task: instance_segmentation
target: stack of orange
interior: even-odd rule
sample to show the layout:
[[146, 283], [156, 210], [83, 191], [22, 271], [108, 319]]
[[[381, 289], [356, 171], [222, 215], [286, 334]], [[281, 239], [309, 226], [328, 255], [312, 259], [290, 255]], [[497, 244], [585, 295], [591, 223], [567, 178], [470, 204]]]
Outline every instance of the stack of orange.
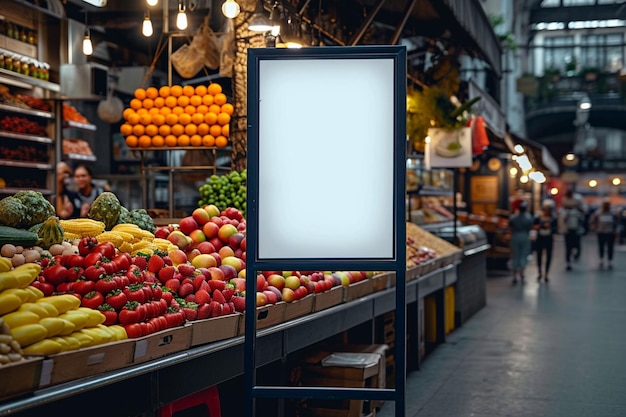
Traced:
[[189, 85], [183, 86], [178, 85], [142, 88], [138, 88], [130, 102], [130, 106], [124, 110], [123, 115], [125, 121], [119, 129], [130, 148], [167, 147], [184, 146], [225, 147], [228, 143], [230, 120], [234, 110], [233, 104], [227, 103], [227, 98], [219, 84], [212, 83], [207, 86], [201, 85], [194, 87]]

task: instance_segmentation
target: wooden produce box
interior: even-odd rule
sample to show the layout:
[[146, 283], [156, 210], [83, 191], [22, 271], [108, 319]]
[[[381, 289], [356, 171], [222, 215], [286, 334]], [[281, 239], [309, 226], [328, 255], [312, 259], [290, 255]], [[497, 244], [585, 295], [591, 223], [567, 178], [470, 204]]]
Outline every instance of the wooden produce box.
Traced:
[[133, 363], [135, 364], [144, 362], [168, 355], [174, 353], [188, 349], [191, 345], [192, 335], [192, 325], [187, 324], [183, 326], [167, 329], [138, 339], [134, 339], [135, 344], [134, 346]]
[[18, 396], [31, 393], [39, 387], [43, 361], [43, 357], [30, 357], [18, 362], [13, 363], [0, 366], [0, 401]]
[[323, 310], [334, 306], [343, 303], [343, 287], [339, 286], [334, 286], [330, 290], [315, 294], [314, 299], [313, 311], [315, 312]]
[[191, 347], [234, 337], [238, 334], [240, 322], [243, 318], [242, 313], [236, 313], [223, 316], [201, 320], [191, 322], [192, 333], [191, 338]]
[[[392, 287], [391, 282], [392, 276], [396, 275], [392, 272], [386, 272], [375, 275], [371, 278], [372, 284], [372, 292], [376, 292], [384, 290]], [[394, 283], [395, 285], [395, 280]]]
[[[273, 326], [283, 322], [284, 314], [287, 302], [279, 302], [275, 304], [270, 304], [256, 308], [257, 321], [256, 326], [257, 330]], [[245, 332], [245, 312], [240, 320], [238, 335], [243, 335]]]
[[40, 387], [57, 384], [106, 372], [126, 367], [132, 364], [135, 347], [135, 341], [131, 339], [123, 340], [61, 353], [53, 355], [44, 360], [40, 381]]
[[349, 302], [365, 296], [370, 294], [373, 292], [372, 279], [365, 279], [344, 287], [344, 293], [343, 302]]
[[313, 310], [314, 302], [314, 294], [308, 294], [308, 295], [299, 300], [296, 300], [292, 302], [286, 303], [283, 318], [283, 322], [287, 321], [310, 314]]

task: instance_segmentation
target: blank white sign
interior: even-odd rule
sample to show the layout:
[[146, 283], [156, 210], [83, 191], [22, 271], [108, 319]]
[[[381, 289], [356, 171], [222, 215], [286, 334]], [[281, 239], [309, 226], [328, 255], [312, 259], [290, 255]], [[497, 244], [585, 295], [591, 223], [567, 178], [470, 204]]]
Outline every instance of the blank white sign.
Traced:
[[259, 179], [258, 220], [258, 259], [277, 259], [394, 259], [394, 59], [305, 58], [301, 59], [259, 60]]

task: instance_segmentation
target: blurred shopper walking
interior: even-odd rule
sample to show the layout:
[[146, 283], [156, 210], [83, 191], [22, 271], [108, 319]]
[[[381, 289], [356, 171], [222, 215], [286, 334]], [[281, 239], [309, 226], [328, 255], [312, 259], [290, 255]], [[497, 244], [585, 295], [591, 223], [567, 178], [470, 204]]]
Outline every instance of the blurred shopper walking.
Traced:
[[535, 218], [533, 227], [536, 232], [535, 245], [537, 260], [538, 275], [537, 279], [539, 283], [543, 277], [545, 282], [549, 282], [549, 273], [552, 257], [554, 237], [557, 231], [557, 219], [554, 213], [553, 208], [550, 204], [543, 204], [541, 212]]
[[528, 258], [531, 252], [531, 245], [530, 230], [532, 229], [534, 221], [532, 216], [527, 211], [527, 203], [524, 201], [519, 204], [517, 213], [513, 214], [509, 220], [509, 227], [511, 231], [511, 249], [512, 253], [513, 285], [517, 284], [518, 278], [523, 281], [525, 268], [528, 262]]
[[608, 270], [613, 268], [612, 260], [613, 262], [614, 246], [618, 228], [618, 217], [611, 209], [611, 204], [608, 200], [602, 202], [600, 208], [593, 213], [590, 219], [590, 226], [591, 230], [596, 232], [598, 241], [599, 265], [600, 269], [604, 269], [604, 262], [605, 248], [608, 262]]

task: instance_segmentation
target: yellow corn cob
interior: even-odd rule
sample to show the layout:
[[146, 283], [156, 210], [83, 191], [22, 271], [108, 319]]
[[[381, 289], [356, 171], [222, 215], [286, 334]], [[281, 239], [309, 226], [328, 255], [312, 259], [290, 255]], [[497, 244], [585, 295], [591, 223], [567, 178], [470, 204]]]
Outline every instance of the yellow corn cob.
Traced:
[[86, 218], [78, 218], [80, 219], [60, 220], [60, 224], [64, 231], [67, 232], [77, 234], [83, 237], [95, 237], [105, 231], [105, 224], [102, 222]]
[[124, 241], [120, 246], [118, 249], [122, 252], [129, 253], [131, 253], [133, 249], [133, 243], [129, 241]]
[[124, 243], [124, 239], [122, 236], [115, 232], [110, 231], [106, 231], [96, 236], [97, 239], [99, 243], [102, 242], [109, 242], [113, 243], [114, 246], [118, 248]]
[[112, 231], [116, 232], [120, 231], [129, 233], [133, 235], [135, 239], [141, 240], [142, 239], [150, 240], [150, 241], [154, 239], [154, 234], [148, 231], [142, 229], [138, 226], [133, 224], [127, 223], [122, 223], [124, 224], [119, 224], [113, 227]]
[[77, 239], [81, 239], [83, 237], [79, 234], [73, 233], [65, 231], [64, 232], [64, 240], [68, 241], [72, 241]]

